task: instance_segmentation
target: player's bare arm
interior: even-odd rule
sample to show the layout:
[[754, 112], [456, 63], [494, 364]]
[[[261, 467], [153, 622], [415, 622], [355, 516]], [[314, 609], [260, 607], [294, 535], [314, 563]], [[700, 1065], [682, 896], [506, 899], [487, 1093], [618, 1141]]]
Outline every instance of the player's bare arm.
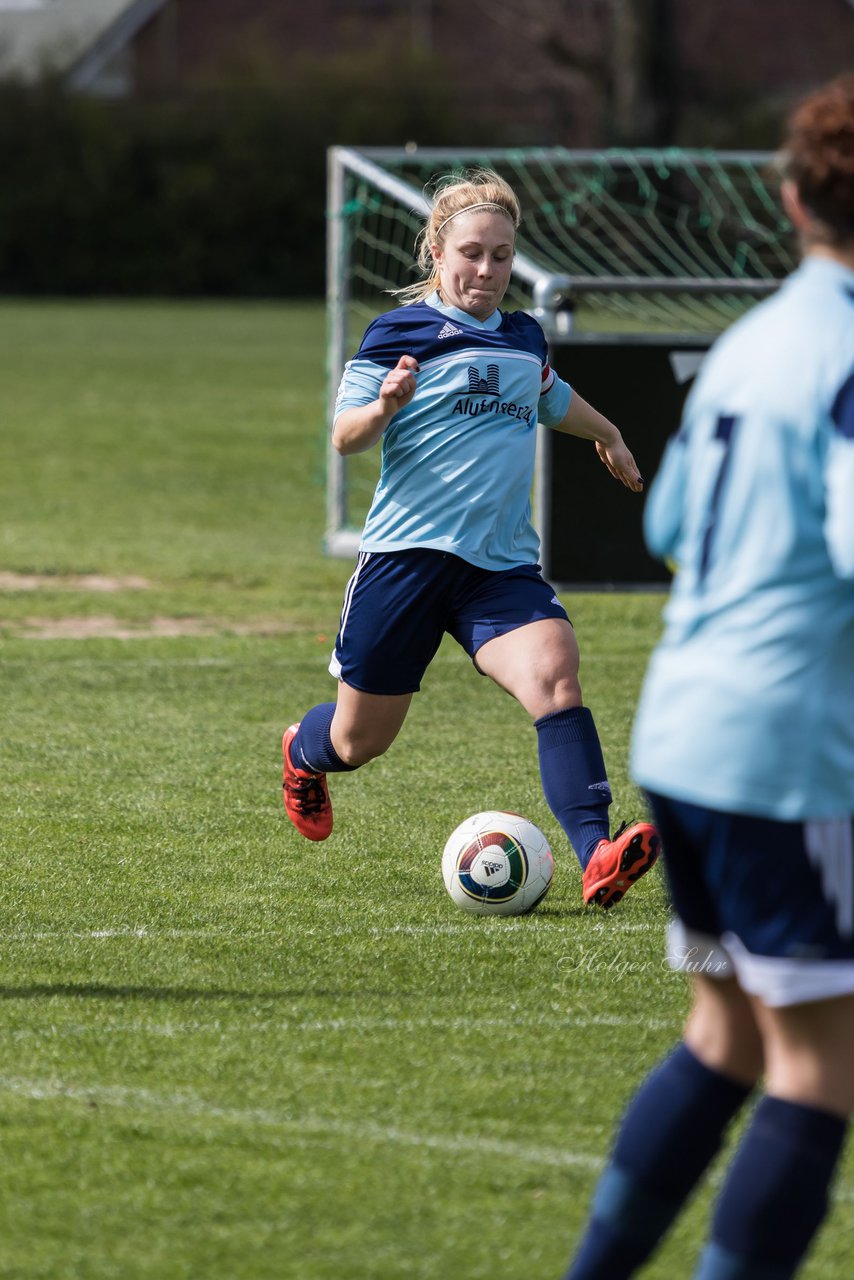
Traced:
[[574, 391], [565, 417], [554, 429], [595, 443], [599, 458], [613, 476], [633, 492], [642, 492], [643, 481], [635, 461], [616, 426]]
[[418, 363], [413, 356], [404, 355], [384, 379], [377, 400], [365, 406], [356, 407], [343, 411], [335, 421], [332, 437], [334, 446], [339, 453], [345, 456], [368, 450], [376, 444], [396, 413], [410, 402], [415, 394]]

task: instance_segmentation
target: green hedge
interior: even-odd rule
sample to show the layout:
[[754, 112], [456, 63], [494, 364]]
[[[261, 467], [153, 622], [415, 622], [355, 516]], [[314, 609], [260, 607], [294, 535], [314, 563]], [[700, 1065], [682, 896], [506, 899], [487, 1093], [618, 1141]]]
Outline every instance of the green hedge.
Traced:
[[427, 61], [390, 64], [379, 51], [374, 58], [322, 65], [303, 63], [284, 85], [237, 83], [201, 87], [183, 99], [148, 103], [107, 101], [70, 94], [53, 78], [34, 87], [0, 81], [0, 292], [7, 295], [312, 296], [323, 292], [327, 147], [333, 143], [398, 145], [413, 137], [436, 144], [462, 145], [473, 140], [458, 122], [438, 69]]

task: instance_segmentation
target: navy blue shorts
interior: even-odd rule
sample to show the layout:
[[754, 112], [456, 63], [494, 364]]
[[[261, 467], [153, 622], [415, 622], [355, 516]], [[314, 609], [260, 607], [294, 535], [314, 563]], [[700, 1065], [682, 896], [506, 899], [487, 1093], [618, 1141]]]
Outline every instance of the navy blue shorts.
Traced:
[[552, 587], [544, 581], [538, 565], [527, 565], [499, 571], [481, 569], [455, 555], [432, 549], [416, 549], [397, 552], [362, 552], [347, 587], [330, 672], [355, 689], [374, 694], [397, 695], [415, 692], [445, 633], [451, 634], [472, 658], [485, 642], [531, 622], [547, 618], [569, 620]]
[[795, 822], [723, 812], [650, 793], [649, 800], [662, 840], [664, 866], [679, 927], [671, 933], [669, 962], [675, 967], [716, 977], [736, 975], [744, 988], [772, 1005], [790, 1004], [854, 992], [854, 820], [848, 818]]

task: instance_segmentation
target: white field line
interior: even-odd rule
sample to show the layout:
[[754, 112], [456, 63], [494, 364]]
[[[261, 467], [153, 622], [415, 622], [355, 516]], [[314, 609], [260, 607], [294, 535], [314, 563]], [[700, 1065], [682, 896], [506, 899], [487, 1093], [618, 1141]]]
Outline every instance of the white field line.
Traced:
[[[227, 938], [244, 940], [261, 939], [282, 940], [283, 930], [242, 930], [209, 928], [181, 929], [140, 926], [136, 927], [118, 927], [76, 931], [40, 930], [29, 932], [0, 932], [0, 942], [26, 942], [44, 940], [150, 939], [155, 940], [206, 939], [217, 940]], [[337, 925], [329, 928], [313, 926], [300, 928], [303, 937], [343, 937], [440, 936], [470, 933], [474, 922], [375, 926], [366, 927]], [[502, 920], [499, 927], [502, 931], [532, 929], [536, 932], [559, 930], [565, 934], [568, 941], [572, 939], [571, 925], [565, 921], [542, 919], [534, 922], [526, 921]], [[654, 930], [661, 932], [664, 942], [664, 926], [647, 922], [632, 922], [625, 925], [610, 927], [595, 925], [593, 931], [617, 938], [624, 933]]]
[[428, 1029], [440, 1029], [446, 1031], [529, 1029], [547, 1027], [553, 1030], [571, 1028], [586, 1029], [597, 1026], [616, 1027], [642, 1027], [652, 1029], [679, 1028], [683, 1021], [678, 1019], [651, 1019], [640, 1016], [557, 1014], [553, 1016], [492, 1018], [457, 1018], [449, 1019], [425, 1017], [421, 1018], [340, 1018], [310, 1021], [292, 1021], [284, 1023], [288, 1030], [315, 1032], [363, 1030], [418, 1031]]
[[[140, 658], [124, 657], [117, 659], [95, 658], [71, 659], [62, 663], [63, 669], [84, 668], [127, 668], [132, 667], [155, 668], [181, 668], [232, 667], [240, 665], [239, 659], [210, 657], [188, 658]], [[0, 669], [31, 668], [32, 662], [21, 659], [1, 658]], [[33, 640], [42, 638], [31, 633], [14, 635], [14, 640]], [[283, 666], [288, 664], [272, 660], [272, 666]], [[155, 639], [165, 638], [147, 635], [138, 638]], [[214, 638], [217, 633], [213, 633], [206, 638]]]
[[597, 1171], [604, 1165], [602, 1158], [592, 1154], [568, 1152], [557, 1148], [528, 1145], [476, 1135], [432, 1134], [369, 1122], [351, 1123], [321, 1116], [300, 1116], [263, 1109], [221, 1107], [189, 1093], [170, 1095], [118, 1086], [81, 1086], [54, 1080], [38, 1080], [0, 1076], [0, 1091], [36, 1102], [68, 1100], [131, 1111], [168, 1115], [171, 1123], [184, 1119], [210, 1121], [267, 1128], [301, 1137], [328, 1137], [338, 1140], [424, 1148], [459, 1155], [495, 1156], [519, 1163], [561, 1168], [576, 1167]]
[[[476, 1134], [464, 1135], [432, 1134], [369, 1122], [351, 1123], [321, 1116], [296, 1116], [267, 1109], [221, 1107], [189, 1093], [169, 1095], [143, 1089], [118, 1086], [81, 1086], [54, 1080], [38, 1080], [0, 1076], [0, 1091], [35, 1102], [67, 1101], [96, 1104], [126, 1111], [169, 1115], [171, 1124], [183, 1119], [261, 1127], [286, 1134], [292, 1144], [323, 1138], [434, 1150], [449, 1154], [497, 1157], [520, 1164], [560, 1168], [582, 1168], [597, 1174], [604, 1166], [604, 1156], [488, 1138]], [[832, 1200], [854, 1204], [854, 1187], [839, 1182], [833, 1189]], [[720, 1186], [725, 1176], [724, 1171], [715, 1171], [711, 1181], [714, 1186]]]
[[[286, 1015], [263, 1022], [252, 1022], [252, 1036], [268, 1033], [306, 1034], [402, 1032], [415, 1033], [427, 1030], [439, 1030], [450, 1033], [468, 1033], [502, 1031], [589, 1029], [593, 1027], [629, 1027], [653, 1030], [677, 1030], [682, 1024], [679, 1019], [666, 1020], [603, 1014], [578, 1016], [568, 1013], [553, 1016], [492, 1018], [431, 1018], [357, 1017], [308, 1020]], [[0, 1029], [0, 1043], [4, 1039], [15, 1041], [34, 1038], [61, 1038], [65, 1036], [148, 1035], [173, 1038], [185, 1035], [210, 1033], [221, 1035], [229, 1028], [220, 1018], [182, 1022], [115, 1021], [105, 1024], [51, 1022], [48, 1026]]]

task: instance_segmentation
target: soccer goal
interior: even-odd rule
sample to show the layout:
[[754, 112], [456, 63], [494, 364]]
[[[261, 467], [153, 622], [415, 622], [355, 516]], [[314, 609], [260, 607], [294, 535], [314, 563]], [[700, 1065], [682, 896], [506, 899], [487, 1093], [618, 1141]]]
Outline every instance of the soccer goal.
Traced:
[[[523, 218], [506, 306], [535, 313], [554, 345], [585, 335], [607, 335], [611, 343], [671, 335], [707, 343], [756, 300], [772, 291], [795, 264], [796, 249], [791, 229], [780, 208], [772, 153], [670, 150], [598, 151], [544, 149], [470, 151], [412, 148], [330, 148], [328, 160], [327, 280], [329, 421], [345, 361], [354, 353], [368, 321], [394, 304], [387, 292], [413, 282], [415, 241], [429, 207], [429, 186], [438, 175], [479, 167], [494, 168], [512, 184], [522, 203]], [[328, 446], [326, 551], [333, 555], [353, 555], [379, 471], [378, 450], [343, 459]]]

